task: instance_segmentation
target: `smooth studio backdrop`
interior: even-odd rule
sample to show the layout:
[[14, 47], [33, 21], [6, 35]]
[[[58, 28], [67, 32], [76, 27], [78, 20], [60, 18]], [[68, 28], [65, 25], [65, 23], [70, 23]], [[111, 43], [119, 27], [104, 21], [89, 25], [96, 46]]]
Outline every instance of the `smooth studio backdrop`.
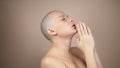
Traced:
[[[1, 0], [0, 3], [0, 68], [39, 68], [40, 62], [41, 59], [50, 48], [51, 47], [51, 43], [45, 39], [40, 30], [40, 23], [45, 14], [52, 10], [60, 10], [66, 13], [72, 17], [73, 18], [74, 18], [76, 23], [80, 20], [85, 22], [91, 29], [95, 40], [97, 50], [102, 63], [104, 67], [105, 68], [120, 68], [120, 1], [118, 0]], [[75, 39], [74, 38], [72, 44], [76, 45]]]

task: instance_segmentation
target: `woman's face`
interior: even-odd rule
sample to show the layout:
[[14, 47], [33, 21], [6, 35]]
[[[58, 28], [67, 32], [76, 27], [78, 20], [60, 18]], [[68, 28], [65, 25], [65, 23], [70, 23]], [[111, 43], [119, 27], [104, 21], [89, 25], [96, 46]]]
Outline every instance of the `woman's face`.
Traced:
[[73, 35], [77, 32], [75, 24], [73, 20], [74, 19], [72, 19], [67, 15], [62, 12], [57, 12], [53, 14], [53, 19], [55, 27], [55, 29], [57, 33], [57, 35], [62, 36], [62, 37], [69, 36]]

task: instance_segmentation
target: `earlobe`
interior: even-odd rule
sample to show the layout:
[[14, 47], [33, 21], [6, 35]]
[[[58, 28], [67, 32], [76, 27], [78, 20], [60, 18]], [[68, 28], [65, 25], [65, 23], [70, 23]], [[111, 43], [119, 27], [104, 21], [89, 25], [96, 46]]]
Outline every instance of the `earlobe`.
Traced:
[[55, 29], [50, 28], [48, 29], [47, 30], [48, 34], [53, 35], [54, 36], [58, 34], [56, 32]]

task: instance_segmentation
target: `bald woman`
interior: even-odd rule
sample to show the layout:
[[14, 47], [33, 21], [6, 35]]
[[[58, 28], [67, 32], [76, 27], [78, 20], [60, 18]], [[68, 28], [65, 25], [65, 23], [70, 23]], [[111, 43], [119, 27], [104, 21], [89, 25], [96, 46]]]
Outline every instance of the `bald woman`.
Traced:
[[[47, 39], [52, 43], [52, 46], [45, 56], [42, 59], [40, 63], [40, 67], [43, 68], [103, 68], [100, 61], [96, 51], [95, 46], [94, 40], [89, 27], [84, 24], [86, 23], [80, 22], [77, 24], [75, 24], [73, 19], [71, 19], [68, 15], [61, 11], [51, 11], [44, 17], [41, 23], [41, 31], [46, 38]], [[78, 45], [76, 46], [78, 47], [71, 47], [71, 45], [72, 39], [75, 34], [78, 34], [78, 36], [76, 40]]]

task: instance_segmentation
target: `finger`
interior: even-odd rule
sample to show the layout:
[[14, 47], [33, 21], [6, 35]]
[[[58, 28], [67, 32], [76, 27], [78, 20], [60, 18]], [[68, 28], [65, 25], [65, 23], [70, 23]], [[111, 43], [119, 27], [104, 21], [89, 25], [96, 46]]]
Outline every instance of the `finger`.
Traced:
[[81, 35], [79, 24], [75, 25], [77, 26], [77, 30], [80, 37]]
[[80, 41], [80, 38], [77, 38], [77, 43], [81, 42]]
[[79, 36], [77, 35], [75, 36], [76, 40]]
[[82, 23], [84, 35], [85, 33], [87, 36], [87, 27], [84, 22]]
[[81, 36], [82, 35], [84, 35], [84, 32], [83, 27], [81, 21], [79, 25], [80, 27]]
[[90, 28], [88, 27], [87, 29], [88, 35], [92, 35], [91, 32]]

